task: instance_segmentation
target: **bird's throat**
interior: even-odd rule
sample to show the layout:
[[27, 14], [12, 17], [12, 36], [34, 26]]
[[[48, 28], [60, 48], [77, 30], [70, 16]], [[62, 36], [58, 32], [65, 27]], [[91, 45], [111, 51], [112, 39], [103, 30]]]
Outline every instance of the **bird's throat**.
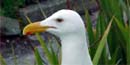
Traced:
[[64, 36], [64, 38], [61, 38], [62, 50], [62, 64], [60, 65], [92, 65], [92, 64], [88, 50], [88, 49], [85, 36], [83, 35], [84, 36], [80, 35], [81, 36], [73, 35], [69, 35], [71, 36], [66, 37], [68, 36]]

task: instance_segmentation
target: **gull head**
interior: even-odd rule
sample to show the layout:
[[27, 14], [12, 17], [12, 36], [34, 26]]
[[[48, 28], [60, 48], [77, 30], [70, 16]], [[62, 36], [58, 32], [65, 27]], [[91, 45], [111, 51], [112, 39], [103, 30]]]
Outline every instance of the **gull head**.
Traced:
[[64, 10], [60, 10], [53, 14], [49, 17], [44, 20], [40, 21], [41, 22], [36, 22], [29, 24], [26, 26], [25, 27], [23, 31], [23, 33], [24, 35], [31, 34], [38, 32], [48, 32], [55, 35], [59, 37], [61, 36], [65, 36], [70, 35], [75, 33], [79, 33], [84, 31], [84, 24], [79, 14], [76, 12], [72, 10], [62, 9]]

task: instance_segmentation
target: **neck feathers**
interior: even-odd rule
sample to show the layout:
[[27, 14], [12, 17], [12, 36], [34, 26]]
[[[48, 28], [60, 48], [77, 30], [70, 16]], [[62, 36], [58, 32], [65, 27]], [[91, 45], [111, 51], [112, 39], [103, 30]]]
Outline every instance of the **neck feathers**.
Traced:
[[85, 34], [77, 35], [79, 34], [75, 35], [71, 34], [73, 35], [65, 36], [63, 37], [65, 38], [61, 38], [62, 48], [62, 64], [60, 65], [92, 65], [92, 63], [89, 53], [86, 41], [86, 37]]

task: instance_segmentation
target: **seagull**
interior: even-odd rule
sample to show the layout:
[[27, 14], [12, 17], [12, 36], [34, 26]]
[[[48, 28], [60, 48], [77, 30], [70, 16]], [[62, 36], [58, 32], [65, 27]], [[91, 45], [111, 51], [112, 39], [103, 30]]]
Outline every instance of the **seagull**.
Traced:
[[23, 30], [23, 35], [33, 34], [37, 32], [48, 32], [60, 38], [61, 42], [62, 56], [62, 58], [61, 65], [93, 65], [91, 60], [87, 44], [86, 33], [86, 31], [84, 23], [80, 15], [75, 11], [66, 9], [61, 9], [63, 10], [60, 10], [56, 12], [49, 17], [44, 20], [43, 20], [39, 22], [35, 22], [27, 25]]

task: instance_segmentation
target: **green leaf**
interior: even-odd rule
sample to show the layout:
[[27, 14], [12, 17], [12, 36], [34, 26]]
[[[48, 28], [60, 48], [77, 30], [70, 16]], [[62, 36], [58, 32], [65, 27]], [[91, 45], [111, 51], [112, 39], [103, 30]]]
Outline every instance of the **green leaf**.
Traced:
[[49, 47], [52, 49], [50, 50], [51, 52], [54, 65], [59, 65], [58, 58], [58, 57], [54, 51], [55, 50], [51, 47], [53, 46]]
[[104, 13], [102, 12], [100, 12], [99, 15], [97, 22], [96, 29], [96, 37], [97, 39], [101, 37], [102, 34], [103, 36], [103, 32], [105, 31], [106, 24], [106, 22], [105, 18], [106, 18]]
[[37, 48], [35, 48], [35, 51], [34, 51], [36, 63], [38, 65], [44, 65], [42, 61], [42, 59], [39, 53]]
[[111, 19], [109, 24], [108, 25], [107, 29], [105, 30], [104, 34], [99, 43], [99, 45], [96, 51], [96, 53], [93, 60], [93, 64], [96, 65], [98, 64], [100, 57], [104, 47], [107, 40], [107, 37], [112, 23], [113, 19], [113, 16], [112, 19]]
[[7, 65], [5, 60], [0, 53], [0, 64]]
[[54, 64], [53, 61], [52, 56], [47, 47], [42, 38], [39, 34], [40, 33], [36, 33], [36, 36], [42, 48], [44, 53], [45, 53], [45, 56], [51, 65]]
[[127, 64], [129, 65], [130, 63], [130, 46], [129, 48], [130, 44], [130, 40], [129, 42], [130, 38], [130, 27], [126, 28], [128, 27], [124, 27], [116, 17], [114, 17], [116, 23], [121, 32], [122, 36], [123, 34], [123, 39], [126, 41], [124, 41], [126, 44], [126, 51], [127, 49], [126, 53], [127, 57], [126, 55], [127, 60]]
[[115, 49], [113, 56], [112, 54], [112, 58], [109, 62], [109, 64], [114, 65], [116, 64], [117, 56], [119, 49], [119, 45], [117, 49], [116, 47], [116, 51]]
[[108, 20], [109, 19], [113, 16], [117, 17], [121, 22], [124, 26], [123, 17], [123, 13], [122, 15], [123, 10], [121, 9], [119, 0], [103, 0], [101, 1], [100, 2], [100, 6], [103, 11], [104, 11], [107, 16]]
[[128, 35], [129, 34], [127, 28], [123, 26], [121, 22], [115, 17], [114, 18], [116, 23], [122, 34], [126, 42], [127, 41], [129, 40]]
[[85, 15], [86, 21], [87, 29], [89, 41], [89, 42], [91, 45], [94, 41], [94, 35], [93, 31], [92, 24], [90, 17], [87, 10], [85, 10]]

